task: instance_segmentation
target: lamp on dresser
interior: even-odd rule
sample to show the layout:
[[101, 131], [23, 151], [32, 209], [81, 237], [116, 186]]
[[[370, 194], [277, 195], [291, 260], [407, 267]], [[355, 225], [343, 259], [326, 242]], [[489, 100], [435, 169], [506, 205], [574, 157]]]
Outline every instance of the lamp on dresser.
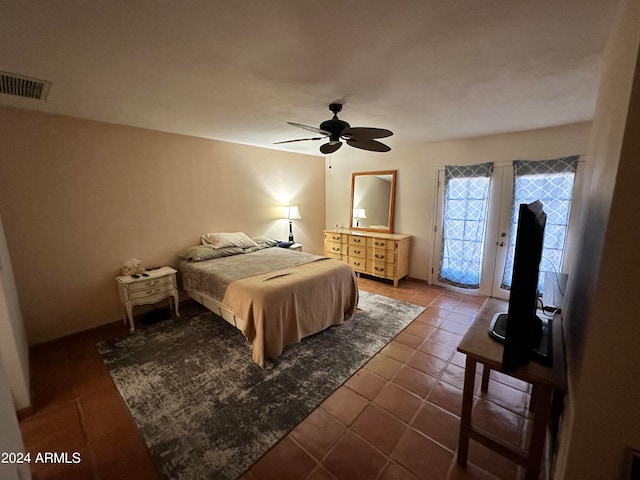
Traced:
[[301, 217], [297, 206], [290, 205], [282, 207], [282, 214], [281, 218], [289, 220], [289, 241], [294, 243], [294, 237], [292, 229], [292, 220], [297, 219], [295, 220], [301, 219]]
[[361, 208], [357, 207], [353, 209], [353, 218], [355, 222], [355, 227], [359, 227], [360, 223], [360, 219], [365, 218], [366, 220], [366, 212], [364, 208]]

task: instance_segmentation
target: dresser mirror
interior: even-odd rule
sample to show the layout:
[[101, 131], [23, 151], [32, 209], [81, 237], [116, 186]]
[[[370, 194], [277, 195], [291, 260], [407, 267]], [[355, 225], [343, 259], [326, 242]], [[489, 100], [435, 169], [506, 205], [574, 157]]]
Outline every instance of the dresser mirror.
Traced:
[[397, 170], [390, 170], [386, 171], [360, 172], [352, 172], [351, 202], [351, 220], [350, 229], [355, 230], [371, 231], [385, 233], [393, 233], [396, 176]]

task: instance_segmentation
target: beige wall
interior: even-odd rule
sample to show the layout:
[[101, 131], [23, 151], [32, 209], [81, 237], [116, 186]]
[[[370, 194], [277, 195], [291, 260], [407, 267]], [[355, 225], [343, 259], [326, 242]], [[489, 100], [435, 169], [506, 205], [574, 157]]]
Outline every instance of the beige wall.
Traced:
[[291, 201], [299, 206], [302, 217], [294, 226], [297, 241], [304, 244], [304, 251], [322, 253], [322, 230], [324, 226], [324, 163], [321, 157], [308, 156], [33, 112], [5, 107], [0, 109], [0, 209], [13, 266], [29, 343], [34, 344], [116, 320], [121, 316], [114, 276], [125, 261], [135, 256], [148, 266], [177, 264], [176, 252], [198, 242], [200, 234], [213, 231], [243, 231], [252, 236], [265, 235], [286, 240], [288, 225], [285, 220], [277, 220], [280, 202]]
[[432, 223], [434, 210], [435, 180], [436, 168], [440, 166], [491, 162], [504, 162], [519, 159], [538, 160], [587, 153], [590, 123], [581, 123], [565, 126], [517, 133], [440, 142], [395, 149], [388, 153], [371, 153], [345, 146], [337, 153], [327, 159], [327, 171], [326, 178], [327, 188], [326, 227], [331, 229], [337, 224], [346, 228], [349, 224], [349, 211], [351, 188], [351, 173], [359, 171], [398, 170], [394, 232], [413, 235], [410, 269], [410, 277], [427, 280], [432, 265], [433, 241]]
[[592, 478], [603, 479], [626, 478], [628, 448], [640, 449], [640, 328], [637, 293], [633, 279], [640, 266], [637, 250], [640, 243], [640, 134], [640, 68], [638, 61], [640, 38], [640, 0], [622, 0], [606, 50], [604, 71], [595, 114], [589, 150], [591, 181], [586, 186], [586, 207], [582, 225], [582, 239], [568, 289], [565, 322], [570, 391], [560, 441], [556, 478], [577, 479]]

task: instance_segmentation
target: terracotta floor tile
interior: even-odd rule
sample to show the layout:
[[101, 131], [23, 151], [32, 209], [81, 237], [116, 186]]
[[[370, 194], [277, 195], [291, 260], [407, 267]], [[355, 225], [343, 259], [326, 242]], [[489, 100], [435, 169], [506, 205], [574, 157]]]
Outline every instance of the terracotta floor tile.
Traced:
[[384, 355], [394, 359], [402, 363], [404, 363], [412, 356], [415, 351], [414, 349], [394, 340], [382, 349], [380, 353]]
[[405, 467], [421, 479], [446, 479], [453, 458], [453, 454], [421, 434], [411, 429], [407, 429], [399, 441], [392, 454], [392, 458]]
[[442, 359], [440, 360], [449, 361], [455, 351], [455, 348], [449, 345], [442, 343], [436, 341], [435, 339], [429, 338], [422, 343], [418, 350], [436, 357]]
[[304, 479], [313, 471], [316, 466], [315, 460], [310, 456], [303, 449], [287, 436], [285, 437], [250, 468], [251, 472], [257, 480], [280, 480], [284, 479], [295, 480], [300, 480]]
[[437, 378], [443, 370], [447, 364], [446, 362], [438, 358], [420, 351], [416, 351], [412, 357], [407, 361], [407, 365]]
[[455, 316], [460, 314], [453, 313], [449, 314], [446, 320], [442, 322], [439, 326], [439, 328], [444, 330], [458, 335], [465, 335], [473, 318], [469, 317], [469, 323], [461, 323], [457, 321], [452, 320], [451, 317], [457, 318]]
[[478, 398], [474, 402], [472, 414], [472, 424], [483, 429], [516, 446], [520, 446], [524, 424], [524, 418], [494, 403]]
[[390, 382], [374, 399], [372, 402], [390, 412], [405, 422], [409, 422], [414, 416], [421, 404], [421, 399], [415, 395]]
[[326, 400], [322, 403], [321, 407], [346, 425], [350, 425], [368, 404], [368, 400], [364, 397], [345, 386], [337, 390]]
[[[464, 368], [451, 363], [449, 363], [442, 373], [440, 379], [450, 384], [462, 389], [464, 386], [465, 369]], [[476, 374], [476, 384], [480, 384], [481, 380], [481, 376]]]
[[501, 479], [515, 479], [517, 473], [516, 464], [506, 459], [500, 455], [475, 441], [471, 440], [469, 446], [468, 462], [478, 467], [483, 470], [492, 474]]
[[[88, 395], [78, 398], [80, 414], [85, 426], [88, 442], [93, 443], [103, 436], [118, 430], [130, 429], [135, 428], [133, 420], [127, 408], [119, 395], [113, 393], [112, 388], [102, 388]], [[110, 412], [106, 416], [105, 412]]]
[[[315, 468], [307, 478], [306, 480], [335, 480], [335, 477], [328, 472], [324, 467], [320, 465]], [[248, 480], [250, 479], [245, 479]]]
[[387, 380], [364, 368], [362, 368], [351, 377], [345, 384], [345, 385], [370, 400], [372, 399], [383, 389], [387, 382]]
[[439, 328], [435, 331], [434, 331], [430, 338], [437, 341], [451, 346], [456, 348], [462, 339], [462, 335], [452, 333]]
[[467, 463], [467, 468], [460, 467], [455, 461], [450, 473], [448, 480], [496, 480], [496, 477], [482, 470], [470, 463]]
[[400, 421], [397, 417], [374, 405], [369, 405], [365, 409], [358, 417], [350, 428], [376, 447], [386, 454], [389, 454], [406, 428], [406, 425]]
[[423, 340], [429, 337], [434, 331], [437, 327], [436, 325], [432, 325], [421, 321], [418, 321], [419, 317], [406, 327], [404, 331], [411, 334], [422, 338]]
[[363, 367], [390, 381], [402, 366], [402, 363], [383, 355], [377, 354]]
[[417, 480], [418, 477], [402, 466], [394, 462], [389, 462], [380, 475], [379, 480]]
[[429, 402], [424, 402], [421, 408], [412, 422], [412, 426], [417, 430], [450, 450], [454, 451], [457, 447], [460, 424], [459, 418]]
[[424, 399], [436, 382], [436, 378], [432, 376], [406, 365], [399, 370], [392, 382], [417, 395]]
[[319, 461], [336, 442], [345, 432], [345, 426], [334, 417], [320, 407], [313, 412], [289, 434]]
[[68, 426], [54, 432], [36, 441], [30, 445], [25, 447], [27, 452], [31, 452], [32, 460], [31, 466], [33, 472], [38, 472], [50, 467], [51, 465], [43, 463], [36, 463], [35, 459], [38, 453], [51, 452], [79, 452], [85, 450], [87, 443], [82, 427], [79, 423], [73, 423]]
[[435, 404], [459, 417], [461, 413], [462, 397], [462, 389], [455, 387], [444, 382], [438, 381], [427, 397], [427, 400]]
[[368, 443], [355, 434], [349, 431], [343, 436], [325, 458], [322, 463], [327, 470], [339, 480], [347, 480], [360, 479], [358, 480], [376, 479], [379, 473], [386, 463], [386, 459], [381, 453]]
[[448, 315], [446, 319], [445, 326], [443, 323], [442, 327], [446, 329], [447, 325], [453, 328], [460, 328], [455, 325], [463, 326], [464, 330], [461, 332], [454, 332], [457, 333], [466, 333], [466, 329], [473, 321], [479, 309], [469, 308], [461, 308], [459, 305], [455, 310]]
[[405, 345], [411, 348], [415, 349], [421, 345], [425, 338], [415, 335], [414, 335], [407, 331], [403, 331], [396, 337], [396, 341]]
[[113, 469], [118, 465], [124, 463], [135, 463], [146, 457], [151, 461], [148, 452], [147, 448], [141, 435], [136, 430], [128, 428], [116, 430], [108, 434], [104, 435], [89, 445], [91, 455], [97, 471], [104, 473], [108, 472]]
[[524, 392], [529, 393], [531, 392], [531, 384], [521, 380], [505, 374], [495, 370], [491, 370], [490, 375], [491, 381], [496, 381], [512, 387]]
[[513, 412], [522, 416], [527, 416], [529, 405], [529, 395], [526, 393], [520, 390], [496, 381], [490, 381], [488, 391], [484, 393], [483, 398], [510, 410]]
[[20, 423], [21, 432], [24, 444], [28, 446], [42, 440], [48, 436], [73, 424], [80, 424], [80, 418], [77, 405], [75, 401], [70, 401], [56, 406], [53, 408], [35, 414], [24, 419]]

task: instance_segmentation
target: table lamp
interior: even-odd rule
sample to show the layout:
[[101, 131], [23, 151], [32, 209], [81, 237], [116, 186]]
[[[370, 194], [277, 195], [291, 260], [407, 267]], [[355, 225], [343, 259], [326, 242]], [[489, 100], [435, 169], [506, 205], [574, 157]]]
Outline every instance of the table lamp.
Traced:
[[281, 218], [288, 219], [289, 221], [289, 241], [294, 243], [294, 237], [292, 229], [292, 219], [301, 219], [301, 217], [297, 206], [289, 205], [282, 207], [282, 214]]

